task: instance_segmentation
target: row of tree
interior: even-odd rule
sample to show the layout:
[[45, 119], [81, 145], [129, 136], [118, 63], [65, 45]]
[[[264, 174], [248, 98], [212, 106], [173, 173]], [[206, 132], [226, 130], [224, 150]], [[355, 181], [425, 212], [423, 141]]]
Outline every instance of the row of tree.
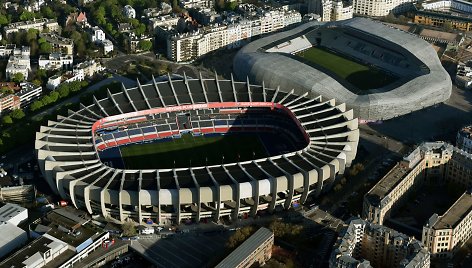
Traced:
[[72, 82], [64, 83], [59, 86], [56, 90], [50, 92], [49, 94], [45, 95], [40, 99], [35, 101], [31, 104], [30, 109], [33, 112], [37, 111], [44, 107], [55, 103], [61, 99], [68, 97], [71, 93], [80, 91], [80, 90], [88, 85], [88, 81], [74, 81]]

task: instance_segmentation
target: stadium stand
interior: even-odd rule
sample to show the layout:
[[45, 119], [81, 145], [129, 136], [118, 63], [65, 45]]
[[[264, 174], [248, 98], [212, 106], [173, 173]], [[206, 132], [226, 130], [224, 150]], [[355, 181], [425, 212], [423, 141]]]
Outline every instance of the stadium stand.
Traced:
[[[74, 206], [83, 208], [92, 214], [97, 214], [123, 221], [130, 219], [140, 222], [150, 217], [158, 223], [182, 222], [190, 219], [198, 221], [204, 218], [218, 219], [223, 216], [255, 215], [261, 210], [273, 211], [279, 206], [284, 209], [290, 208], [293, 202], [304, 203], [309, 195], [317, 195], [330, 189], [337, 178], [355, 157], [359, 138], [358, 123], [351, 110], [347, 110], [344, 104], [305, 92], [287, 91], [280, 89], [231, 80], [192, 78], [184, 77], [180, 80], [154, 81], [131, 88], [123, 87], [121, 93], [108, 93], [108, 97], [100, 100], [94, 98], [94, 103], [88, 106], [82, 105], [78, 111], [71, 111], [67, 117], [60, 116], [54, 121], [49, 121], [47, 126], [42, 126], [37, 134], [35, 146], [41, 171], [50, 187], [63, 198], [71, 201]], [[164, 142], [181, 137], [190, 130], [196, 135], [220, 135], [229, 131], [243, 132], [256, 131], [261, 135], [275, 131], [282, 133], [298, 144], [293, 148], [284, 153], [279, 149], [267, 157], [233, 162], [181, 168], [141, 169], [127, 169], [114, 167], [101, 159], [106, 153], [112, 158], [116, 156], [120, 147], [146, 142]], [[182, 129], [175, 119], [183, 113], [192, 125]]]

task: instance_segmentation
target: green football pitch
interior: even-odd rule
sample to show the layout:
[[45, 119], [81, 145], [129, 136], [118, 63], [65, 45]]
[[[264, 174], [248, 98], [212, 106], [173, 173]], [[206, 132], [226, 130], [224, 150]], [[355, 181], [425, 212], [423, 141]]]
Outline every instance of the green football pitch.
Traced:
[[120, 149], [124, 164], [126, 169], [158, 169], [211, 165], [249, 160], [268, 156], [263, 144], [258, 135], [245, 133], [240, 135], [202, 136], [194, 136], [190, 134], [185, 134], [180, 138], [176, 138], [169, 141], [143, 144], [136, 144], [123, 147]]
[[296, 55], [311, 63], [313, 63], [331, 72], [339, 78], [345, 80], [360, 90], [366, 90], [383, 87], [395, 81], [397, 78], [386, 73], [380, 70], [351, 60], [333, 53], [322, 48], [312, 47]]

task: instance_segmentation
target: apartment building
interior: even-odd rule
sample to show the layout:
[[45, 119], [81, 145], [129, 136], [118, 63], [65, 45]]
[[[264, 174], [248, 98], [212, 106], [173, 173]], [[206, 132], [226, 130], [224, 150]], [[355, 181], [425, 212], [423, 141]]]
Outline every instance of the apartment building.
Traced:
[[214, 24], [199, 28], [196, 30], [180, 34], [177, 30], [179, 22], [176, 25], [164, 23], [157, 28], [157, 36], [161, 39], [165, 38], [167, 45], [167, 56], [174, 61], [179, 62], [188, 62], [202, 56], [207, 53], [223, 47], [232, 48], [237, 48], [249, 41], [251, 37], [280, 30], [289, 25], [301, 22], [301, 14], [295, 11], [285, 11], [281, 9], [263, 9], [257, 8], [252, 5], [242, 4], [239, 9], [246, 14], [239, 17], [230, 19], [220, 24]]
[[[472, 126], [470, 125], [465, 127], [464, 127], [458, 131], [456, 138], [456, 146], [460, 149], [468, 153], [472, 153]], [[471, 71], [469, 66], [469, 71], [472, 75], [472, 69]]]
[[352, 1], [343, 1], [321, 0], [310, 0], [308, 3], [308, 12], [320, 15], [321, 21], [333, 21], [349, 19], [353, 17], [353, 6]]
[[76, 65], [73, 68], [73, 76], [77, 76], [77, 80], [81, 81], [85, 79], [86, 77], [90, 77], [102, 70], [102, 68], [99, 63], [93, 60], [89, 60]]
[[7, 64], [5, 72], [6, 72], [6, 79], [11, 80], [15, 74], [19, 73], [23, 74], [24, 78], [24, 79], [28, 79], [28, 75], [31, 70], [30, 59], [29, 55], [14, 55], [10, 56]]
[[384, 226], [372, 223], [359, 219], [353, 219], [350, 223], [346, 230], [340, 236], [334, 247], [330, 257], [329, 264], [330, 268], [377, 267], [392, 268], [401, 267], [430, 268], [430, 254], [418, 240]]
[[364, 197], [363, 208], [363, 218], [377, 224], [383, 224], [384, 220], [389, 217], [392, 211], [404, 204], [407, 199], [409, 194], [419, 188], [426, 182], [438, 181], [442, 180], [446, 165], [452, 157], [454, 150], [452, 145], [442, 142], [425, 143], [417, 148], [389, 171]]
[[40, 69], [50, 70], [65, 69], [69, 69], [72, 67], [73, 63], [73, 56], [71, 55], [63, 54], [59, 52], [54, 52], [47, 55], [40, 55], [38, 62], [38, 64]]
[[8, 87], [12, 89], [13, 93], [8, 93], [0, 94], [0, 113], [4, 111], [22, 108], [28, 106], [34, 100], [42, 95], [42, 87], [35, 85], [31, 83], [27, 82], [21, 83], [18, 87], [15, 83], [9, 82], [11, 83], [0, 83], [0, 86], [7, 84], [9, 84]]
[[448, 258], [452, 257], [456, 250], [466, 243], [472, 236], [472, 192], [466, 191], [443, 215], [433, 214], [431, 217], [423, 228], [422, 239], [423, 244], [426, 246], [434, 257], [443, 258]]
[[56, 20], [52, 19], [47, 19], [44, 18], [40, 19], [36, 19], [32, 21], [19, 22], [11, 23], [3, 28], [6, 35], [17, 32], [22, 30], [26, 31], [30, 29], [35, 29], [39, 31], [43, 31], [41, 30], [46, 29], [51, 32], [55, 32], [60, 30], [60, 27]]
[[[391, 212], [400, 207], [403, 203], [408, 201], [410, 194], [427, 182], [439, 185], [450, 183], [461, 186], [464, 190], [472, 188], [472, 155], [445, 142], [427, 142], [418, 147], [391, 170], [364, 196], [363, 213], [363, 218], [377, 224], [382, 224], [390, 216]], [[451, 257], [459, 247], [472, 236], [472, 198], [470, 192], [466, 192], [441, 216], [434, 214], [423, 228], [423, 242], [430, 250], [434, 257]]]
[[353, 5], [354, 13], [360, 15], [371, 16], [376, 17], [387, 16], [391, 12], [397, 13], [406, 11], [413, 5], [410, 3], [417, 2], [414, 0], [391, 0], [387, 1], [383, 0], [354, 0]]
[[61, 52], [69, 55], [73, 54], [73, 50], [74, 46], [73, 40], [68, 38], [62, 37], [54, 33], [42, 33], [38, 35], [41, 37], [39, 38], [43, 38], [49, 43], [53, 46], [53, 50], [56, 52]]
[[266, 228], [262, 227], [258, 230], [245, 241], [216, 266], [216, 268], [224, 268], [228, 267], [241, 268], [246, 268], [253, 267], [254, 264], [261, 266], [267, 261], [271, 258], [272, 248], [274, 244], [274, 236], [273, 232]]

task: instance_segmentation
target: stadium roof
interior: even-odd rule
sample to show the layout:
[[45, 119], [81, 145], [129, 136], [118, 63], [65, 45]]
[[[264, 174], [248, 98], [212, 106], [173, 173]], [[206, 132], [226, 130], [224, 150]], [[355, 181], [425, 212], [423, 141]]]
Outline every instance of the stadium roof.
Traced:
[[217, 268], [238, 267], [244, 260], [258, 249], [261, 245], [269, 240], [273, 239], [274, 235], [272, 231], [264, 227], [262, 227], [258, 230], [239, 246], [233, 251], [222, 261], [215, 267]]
[[[284, 88], [294, 88], [296, 92], [310, 91], [314, 94], [328, 98], [335, 98], [354, 110], [356, 116], [368, 120], [383, 120], [409, 113], [413, 111], [445, 101], [451, 96], [452, 83], [449, 75], [443, 68], [435, 50], [425, 41], [420, 38], [382, 23], [363, 18], [354, 18], [348, 20], [329, 22], [320, 22], [312, 21], [290, 30], [271, 35], [252, 42], [241, 49], [234, 58], [233, 66], [236, 76], [241, 79], [247, 79], [259, 83], [265, 82], [269, 87], [280, 86]], [[268, 53], [268, 49], [273, 48], [281, 43], [296, 39], [301, 36], [305, 36], [313, 44], [320, 42], [324, 46], [330, 46], [339, 54], [345, 54], [350, 57], [377, 67], [400, 78], [399, 80], [383, 87], [355, 93], [350, 85], [344, 80], [336, 78], [298, 60], [288, 53]], [[341, 42], [338, 36], [343, 36], [348, 40], [353, 40], [359, 44], [359, 49], [365, 46], [367, 50], [377, 51], [377, 54], [362, 53]], [[392, 65], [384, 58], [386, 54], [396, 55], [401, 61], [401, 65]], [[337, 37], [331, 40], [326, 36], [330, 34]], [[325, 44], [322, 38], [327, 38]], [[317, 35], [322, 32], [326, 34]]]

